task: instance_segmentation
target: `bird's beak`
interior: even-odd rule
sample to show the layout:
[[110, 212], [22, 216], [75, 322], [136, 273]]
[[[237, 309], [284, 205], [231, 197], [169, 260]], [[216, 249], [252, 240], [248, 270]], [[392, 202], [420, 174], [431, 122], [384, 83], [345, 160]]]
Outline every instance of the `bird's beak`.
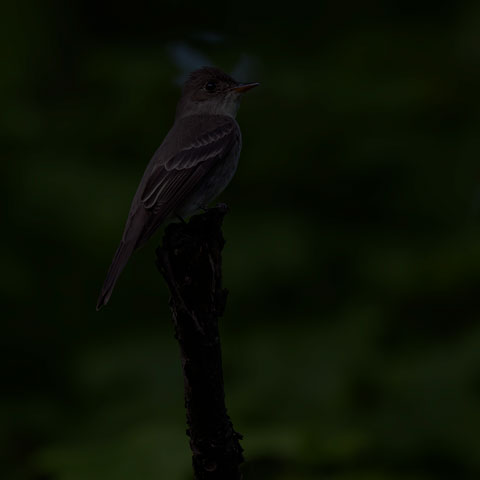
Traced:
[[234, 91], [240, 93], [244, 93], [249, 90], [259, 85], [260, 84], [255, 82], [253, 83], [241, 83], [231, 89]]

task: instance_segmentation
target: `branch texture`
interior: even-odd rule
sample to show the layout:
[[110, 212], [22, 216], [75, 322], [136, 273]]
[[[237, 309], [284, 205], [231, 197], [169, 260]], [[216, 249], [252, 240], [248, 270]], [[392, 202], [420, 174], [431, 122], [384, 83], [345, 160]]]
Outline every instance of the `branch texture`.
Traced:
[[197, 480], [241, 480], [239, 465], [243, 462], [242, 449], [239, 443], [241, 436], [235, 430], [225, 408], [221, 348], [218, 326], [218, 319], [224, 312], [228, 291], [222, 288], [222, 251], [224, 243], [221, 226], [228, 207], [222, 204], [202, 214], [192, 217], [189, 223], [173, 223], [166, 228], [162, 245], [157, 250], [157, 266], [166, 280], [171, 294], [170, 303], [175, 331], [175, 336], [179, 343], [183, 369], [188, 431], [193, 458], [194, 473]]

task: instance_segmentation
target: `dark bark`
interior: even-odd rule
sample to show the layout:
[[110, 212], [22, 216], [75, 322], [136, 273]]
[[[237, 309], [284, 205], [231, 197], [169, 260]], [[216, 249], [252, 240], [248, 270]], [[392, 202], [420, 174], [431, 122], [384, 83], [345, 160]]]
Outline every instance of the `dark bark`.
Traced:
[[167, 282], [171, 293], [170, 302], [176, 338], [180, 347], [185, 389], [185, 402], [188, 430], [193, 458], [194, 475], [197, 480], [241, 480], [239, 465], [243, 462], [242, 449], [239, 442], [241, 435], [235, 432], [225, 406], [220, 337], [218, 327], [218, 319], [224, 312], [228, 291], [222, 288], [222, 260], [221, 253], [224, 243], [221, 227], [227, 209], [226, 205], [219, 205], [202, 214], [192, 217], [188, 223], [172, 223], [166, 229], [161, 247], [157, 248], [157, 265]]

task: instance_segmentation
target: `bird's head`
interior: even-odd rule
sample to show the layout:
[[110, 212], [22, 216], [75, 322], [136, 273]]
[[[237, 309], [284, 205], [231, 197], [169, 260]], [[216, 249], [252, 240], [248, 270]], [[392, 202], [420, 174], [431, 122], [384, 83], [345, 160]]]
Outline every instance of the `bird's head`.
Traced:
[[257, 83], [240, 83], [236, 81], [230, 76], [219, 69], [214, 67], [204, 67], [191, 73], [184, 86], [181, 98], [177, 107], [177, 111], [176, 118], [197, 114], [211, 114], [224, 115], [235, 117], [239, 106], [240, 99], [243, 93], [260, 84]]

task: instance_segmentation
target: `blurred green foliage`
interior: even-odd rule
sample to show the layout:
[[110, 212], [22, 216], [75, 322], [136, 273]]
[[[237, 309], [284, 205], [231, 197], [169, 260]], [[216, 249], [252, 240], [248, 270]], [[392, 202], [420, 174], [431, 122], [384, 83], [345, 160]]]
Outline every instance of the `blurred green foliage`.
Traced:
[[185, 480], [192, 477], [185, 427], [181, 370], [169, 315], [167, 290], [152, 261], [159, 235], [134, 256], [120, 280], [109, 306], [98, 314], [94, 309], [97, 294], [122, 230], [129, 204], [147, 161], [171, 126], [181, 74], [204, 59], [238, 75], [240, 81], [260, 81], [262, 85], [245, 98], [238, 117], [245, 138], [240, 170], [222, 198], [232, 209], [225, 222], [224, 277], [231, 293], [222, 328], [227, 404], [236, 429], [244, 434], [245, 479], [306, 480], [383, 480], [478, 479], [480, 475], [480, 228], [479, 140], [480, 122], [480, 7], [478, 2], [349, 1], [281, 4], [155, 2], [147, 6], [91, 2], [5, 3], [0, 16], [2, 198], [1, 277], [2, 305], [0, 426], [1, 478], [9, 480]]

